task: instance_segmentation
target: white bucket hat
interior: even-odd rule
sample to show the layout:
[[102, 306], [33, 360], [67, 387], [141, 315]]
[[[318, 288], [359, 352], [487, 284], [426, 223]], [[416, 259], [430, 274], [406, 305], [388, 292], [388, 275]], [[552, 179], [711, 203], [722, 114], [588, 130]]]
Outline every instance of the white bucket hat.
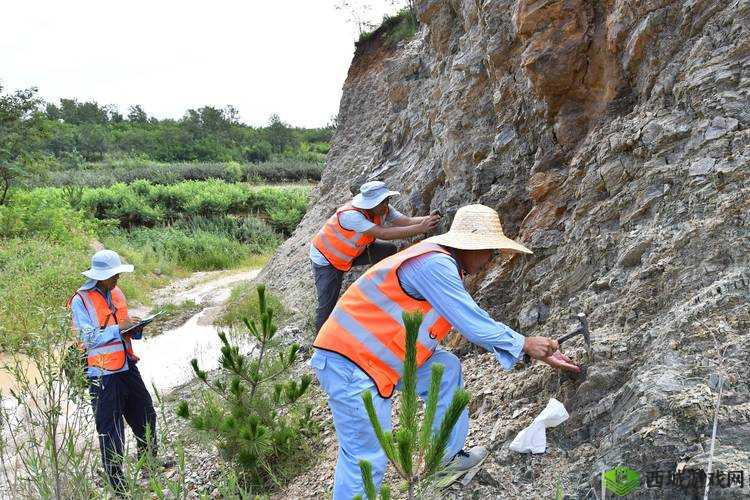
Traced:
[[363, 209], [370, 209], [376, 206], [388, 197], [400, 195], [400, 193], [396, 191], [390, 191], [384, 182], [380, 181], [371, 181], [363, 184], [360, 188], [360, 193], [353, 198], [351, 203], [355, 207]]
[[103, 281], [117, 274], [125, 272], [133, 272], [135, 266], [128, 264], [123, 264], [119, 255], [115, 252], [111, 250], [100, 250], [92, 256], [90, 269], [81, 274], [92, 280]]
[[533, 252], [524, 246], [505, 236], [501, 225], [498, 213], [492, 208], [479, 204], [474, 204], [458, 208], [449, 231], [440, 235], [427, 238], [426, 241], [457, 249], [472, 250], [480, 250], [497, 249], [508, 250], [518, 253], [532, 254]]

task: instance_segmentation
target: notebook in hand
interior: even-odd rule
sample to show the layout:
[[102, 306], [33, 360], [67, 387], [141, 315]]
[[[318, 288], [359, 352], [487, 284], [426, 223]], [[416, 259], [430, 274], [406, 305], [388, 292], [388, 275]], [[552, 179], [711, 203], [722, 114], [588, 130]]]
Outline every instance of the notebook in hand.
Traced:
[[156, 313], [143, 319], [138, 323], [126, 329], [121, 331], [121, 334], [126, 334], [131, 333], [140, 329], [144, 327], [150, 323], [156, 318], [162, 315], [166, 311], [160, 311]]

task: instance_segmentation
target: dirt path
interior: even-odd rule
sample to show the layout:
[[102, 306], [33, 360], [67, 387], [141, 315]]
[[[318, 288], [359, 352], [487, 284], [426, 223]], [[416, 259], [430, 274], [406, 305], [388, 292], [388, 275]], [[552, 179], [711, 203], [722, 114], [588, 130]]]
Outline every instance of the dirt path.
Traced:
[[178, 305], [188, 301], [198, 305], [198, 312], [189, 317], [183, 324], [167, 329], [157, 336], [149, 336], [147, 329], [144, 334], [144, 339], [134, 346], [141, 360], [137, 365], [148, 388], [155, 387], [161, 392], [168, 392], [172, 389], [191, 380], [194, 376], [189, 362], [194, 358], [198, 359], [202, 369], [210, 370], [217, 367], [220, 349], [220, 341], [217, 334], [218, 330], [214, 323], [235, 286], [253, 279], [258, 274], [257, 270], [204, 272], [196, 273], [187, 278], [176, 281], [154, 293], [153, 299], [158, 308], [169, 304]]

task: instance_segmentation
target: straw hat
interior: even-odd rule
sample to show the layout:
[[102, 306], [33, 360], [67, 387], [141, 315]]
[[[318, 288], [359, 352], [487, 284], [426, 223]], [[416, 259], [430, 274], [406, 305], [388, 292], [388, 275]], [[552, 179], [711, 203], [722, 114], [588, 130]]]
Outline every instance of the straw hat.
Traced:
[[531, 250], [505, 236], [502, 229], [498, 213], [492, 208], [479, 204], [474, 204], [460, 207], [455, 215], [449, 231], [443, 234], [427, 238], [426, 241], [457, 249], [470, 250], [499, 249], [520, 253], [533, 254]]

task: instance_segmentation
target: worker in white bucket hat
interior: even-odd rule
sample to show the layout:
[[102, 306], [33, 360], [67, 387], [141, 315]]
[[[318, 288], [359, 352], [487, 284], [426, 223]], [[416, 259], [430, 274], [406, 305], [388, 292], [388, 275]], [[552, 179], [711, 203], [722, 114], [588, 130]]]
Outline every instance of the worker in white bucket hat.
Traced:
[[311, 241], [310, 254], [315, 282], [318, 302], [316, 313], [316, 331], [321, 327], [333, 309], [338, 298], [344, 274], [354, 266], [371, 265], [395, 253], [397, 249], [393, 243], [377, 240], [393, 240], [406, 238], [431, 231], [439, 223], [439, 215], [415, 217], [407, 217], [389, 205], [390, 198], [400, 194], [396, 191], [389, 190], [383, 181], [373, 181], [362, 184], [359, 193], [349, 202], [337, 209]]
[[142, 327], [138, 328], [139, 318], [129, 316], [127, 302], [121, 289], [117, 285], [121, 273], [131, 273], [134, 269], [133, 265], [123, 263], [119, 255], [111, 250], [100, 250], [93, 255], [90, 268], [82, 273], [88, 279], [70, 298], [67, 304], [72, 313], [72, 328], [76, 333], [81, 351], [85, 353], [87, 374], [104, 469], [111, 485], [117, 495], [123, 496], [127, 495], [121, 463], [124, 451], [124, 419], [136, 435], [139, 456], [146, 454], [156, 457], [156, 416], [151, 397], [136, 366], [138, 359], [132, 348], [132, 340], [142, 338]]

